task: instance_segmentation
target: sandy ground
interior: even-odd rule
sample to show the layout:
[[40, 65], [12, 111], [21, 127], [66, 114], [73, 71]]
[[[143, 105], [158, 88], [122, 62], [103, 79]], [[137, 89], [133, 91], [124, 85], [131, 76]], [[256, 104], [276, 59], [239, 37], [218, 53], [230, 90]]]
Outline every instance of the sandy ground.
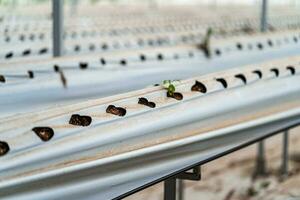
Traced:
[[[289, 175], [286, 177], [281, 176], [279, 172], [281, 164], [282, 142], [282, 134], [270, 138], [266, 141], [267, 155], [267, 164], [268, 176], [254, 178], [253, 175], [255, 167], [255, 162], [257, 146], [253, 145], [244, 149], [226, 156], [202, 166], [202, 181], [195, 182], [191, 181], [184, 181], [185, 188], [184, 193], [184, 199], [187, 200], [268, 200], [300, 200], [300, 128], [290, 130], [289, 161]], [[163, 184], [161, 183], [143, 191], [126, 198], [126, 200], [163, 200]]]

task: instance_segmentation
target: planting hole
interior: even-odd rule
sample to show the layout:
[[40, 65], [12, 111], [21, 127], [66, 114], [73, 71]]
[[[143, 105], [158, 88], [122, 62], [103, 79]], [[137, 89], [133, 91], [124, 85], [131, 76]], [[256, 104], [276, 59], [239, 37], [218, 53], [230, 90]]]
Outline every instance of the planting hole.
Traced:
[[92, 120], [93, 119], [89, 116], [82, 116], [78, 114], [73, 114], [70, 119], [69, 122], [69, 124], [77, 126], [89, 126], [91, 124]]
[[273, 68], [269, 70], [274, 73], [277, 78], [279, 75], [279, 70], [277, 68]]
[[6, 81], [5, 77], [2, 75], [0, 75], [0, 82], [5, 83]]
[[254, 70], [253, 73], [255, 74], [261, 79], [263, 76], [262, 72], [259, 70]]
[[23, 51], [23, 56], [26, 56], [30, 54], [31, 52], [31, 50], [29, 49]]
[[44, 54], [48, 52], [48, 48], [42, 48], [41, 50], [40, 48], [39, 54]]
[[149, 102], [146, 98], [142, 97], [140, 98], [139, 99], [138, 104], [144, 105], [150, 107], [151, 108], [155, 108], [156, 106], [157, 105], [153, 102]]
[[295, 68], [292, 66], [287, 66], [286, 69], [290, 71], [293, 76], [296, 72]]
[[82, 69], [87, 69], [88, 67], [88, 63], [84, 62], [80, 62], [79, 64], [79, 68]]
[[41, 140], [45, 142], [50, 140], [54, 135], [54, 132], [52, 128], [48, 127], [36, 127], [32, 129], [33, 133], [34, 131], [35, 133]]
[[243, 81], [244, 84], [247, 84], [247, 80], [245, 76], [242, 74], [238, 74], [236, 75], [235, 76], [235, 77]]
[[121, 59], [123, 60], [120, 60], [120, 64], [124, 66], [127, 65], [127, 61], [125, 59]]
[[162, 54], [160, 52], [157, 56], [158, 61], [159, 60], [163, 60], [164, 58]]
[[8, 143], [3, 141], [0, 141], [0, 156], [3, 156], [8, 153], [10, 149]]
[[106, 65], [106, 60], [103, 58], [101, 58], [100, 61], [102, 65]]
[[183, 95], [181, 93], [175, 92], [171, 94], [168, 92], [167, 93], [167, 97], [173, 98], [177, 100], [182, 100], [183, 99]]
[[109, 105], [106, 110], [106, 112], [114, 115], [121, 116], [122, 116], [122, 117], [126, 115], [126, 109], [119, 107], [117, 107], [113, 105]]
[[227, 88], [228, 86], [227, 81], [223, 78], [217, 78], [216, 81], [220, 82], [224, 88]]
[[191, 87], [191, 91], [195, 91], [203, 93], [206, 93], [207, 91], [207, 90], [206, 86], [202, 83], [196, 80], [194, 85]]
[[140, 55], [140, 60], [144, 62], [145, 60], [146, 62], [146, 56], [143, 54]]
[[32, 70], [28, 70], [28, 75], [30, 79], [33, 79], [34, 77], [34, 72]]
[[5, 56], [6, 59], [12, 58], [13, 56], [13, 52], [8, 52]]

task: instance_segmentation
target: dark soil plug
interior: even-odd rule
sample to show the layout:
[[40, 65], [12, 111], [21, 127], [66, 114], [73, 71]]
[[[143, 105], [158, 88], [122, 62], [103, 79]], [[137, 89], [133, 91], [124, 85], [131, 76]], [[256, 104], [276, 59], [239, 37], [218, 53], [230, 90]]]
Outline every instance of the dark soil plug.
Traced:
[[157, 56], [157, 59], [161, 61], [162, 59], [163, 61], [164, 57], [163, 55], [159, 53]]
[[120, 64], [124, 66], [127, 65], [127, 61], [125, 59], [121, 59], [123, 60], [120, 60]]
[[183, 99], [183, 95], [181, 93], [175, 92], [171, 94], [168, 92], [167, 93], [167, 97], [173, 98], [177, 100], [182, 100]]
[[52, 128], [48, 127], [36, 127], [31, 130], [36, 133], [36, 134], [41, 140], [45, 142], [50, 140], [54, 135], [54, 132]]
[[30, 79], [33, 79], [34, 77], [34, 72], [32, 70], [28, 70], [28, 75]]
[[120, 107], [116, 107], [113, 105], [109, 105], [106, 110], [106, 112], [114, 115], [121, 116], [122, 116], [122, 117], [126, 115], [126, 109]]
[[221, 55], [221, 51], [218, 49], [216, 49], [215, 52], [216, 55], [220, 56]]
[[108, 49], [108, 45], [106, 44], [104, 44], [101, 46], [102, 50], [107, 50]]
[[53, 67], [55, 72], [59, 72], [60, 71], [60, 67], [58, 65], [54, 65], [54, 67]]
[[157, 105], [153, 102], [149, 102], [146, 98], [142, 97], [143, 98], [139, 98], [138, 104], [144, 105], [150, 107], [151, 108], [155, 108], [156, 106]]
[[3, 156], [8, 153], [10, 149], [8, 143], [3, 141], [0, 141], [0, 156]]
[[270, 40], [268, 40], [268, 44], [271, 48], [273, 46], [273, 42]]
[[145, 105], [149, 104], [148, 103], [148, 100], [146, 98], [142, 97], [140, 98], [139, 99], [138, 104]]
[[206, 93], [207, 91], [207, 90], [206, 86], [202, 83], [196, 80], [194, 85], [191, 87], [191, 91], [201, 92], [202, 93]]
[[144, 62], [145, 60], [146, 62], [146, 56], [143, 54], [140, 55], [140, 60]]
[[23, 56], [29, 56], [27, 55], [31, 54], [31, 50], [29, 49], [23, 51]]
[[70, 124], [78, 126], [89, 126], [91, 124], [92, 120], [93, 119], [89, 116], [82, 116], [78, 114], [73, 114], [70, 119], [69, 121], [69, 125]]
[[102, 59], [101, 57], [100, 62], [102, 65], [106, 65], [106, 61], [103, 57]]
[[5, 83], [6, 81], [5, 77], [2, 75], [0, 75], [0, 82]]
[[40, 48], [39, 54], [44, 54], [48, 52], [48, 48], [42, 48], [41, 50]]
[[79, 52], [81, 48], [79, 45], [75, 45], [74, 47], [74, 51]]
[[257, 46], [259, 50], [262, 50], [263, 49], [263, 45], [260, 43], [258, 43]]
[[79, 64], [79, 68], [82, 69], [87, 69], [88, 67], [88, 63], [84, 62], [80, 62]]
[[8, 52], [5, 56], [6, 59], [12, 58], [13, 56], [13, 52]]
[[237, 45], [236, 45], [239, 50], [242, 50], [243, 48], [242, 44], [241, 43], [237, 43]]
[[148, 107], [153, 108], [157, 107], [155, 106], [157, 105], [153, 102], [148, 102]]

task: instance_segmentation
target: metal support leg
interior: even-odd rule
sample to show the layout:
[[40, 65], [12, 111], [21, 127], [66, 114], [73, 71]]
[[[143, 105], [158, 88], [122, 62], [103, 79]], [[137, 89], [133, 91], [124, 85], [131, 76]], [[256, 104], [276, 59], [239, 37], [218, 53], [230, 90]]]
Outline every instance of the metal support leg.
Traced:
[[289, 133], [287, 129], [283, 134], [283, 145], [282, 158], [281, 175], [283, 176], [287, 176], [288, 174], [288, 161], [289, 153], [288, 155], [289, 139]]
[[54, 57], [58, 57], [62, 55], [63, 47], [63, 5], [64, 1], [62, 0], [52, 0], [53, 18], [53, 55]]
[[268, 28], [267, 21], [267, 9], [268, 5], [267, 0], [262, 0], [262, 4], [261, 17], [261, 24], [260, 28], [261, 32], [266, 32]]
[[184, 200], [184, 181], [180, 179], [176, 181], [178, 181], [178, 196], [177, 200]]
[[266, 167], [265, 154], [264, 141], [260, 141], [258, 144], [258, 149], [257, 156], [256, 167], [255, 176], [259, 176], [266, 175]]
[[[184, 198], [184, 184], [183, 180], [188, 180], [197, 181], [201, 180], [201, 167], [199, 166], [197, 166], [192, 169], [192, 172], [183, 172], [178, 174], [174, 177], [168, 179], [164, 181], [164, 200], [183, 200]], [[177, 186], [177, 180], [178, 182], [178, 189]], [[177, 194], [176, 190], [177, 192], [178, 190], [178, 196]]]
[[176, 178], [170, 178], [166, 180], [164, 182], [164, 200], [176, 200]]
[[73, 0], [71, 1], [70, 14], [71, 18], [73, 16], [77, 16], [78, 6], [78, 2], [79, 4], [78, 0]]

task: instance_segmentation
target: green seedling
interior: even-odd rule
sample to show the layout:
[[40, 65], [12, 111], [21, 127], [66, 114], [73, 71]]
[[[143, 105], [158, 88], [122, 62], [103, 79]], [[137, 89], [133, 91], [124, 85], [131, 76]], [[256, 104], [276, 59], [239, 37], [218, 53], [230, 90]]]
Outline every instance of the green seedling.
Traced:
[[173, 81], [169, 80], [164, 80], [163, 82], [163, 86], [166, 90], [167, 89], [169, 95], [172, 96], [173, 96], [176, 89], [175, 86], [176, 83], [180, 83], [179, 82], [178, 80]]
[[212, 28], [208, 28], [205, 36], [202, 43], [196, 46], [198, 47], [198, 48], [202, 50], [207, 58], [210, 58], [211, 54], [210, 45], [211, 35], [212, 37], [213, 32]]

